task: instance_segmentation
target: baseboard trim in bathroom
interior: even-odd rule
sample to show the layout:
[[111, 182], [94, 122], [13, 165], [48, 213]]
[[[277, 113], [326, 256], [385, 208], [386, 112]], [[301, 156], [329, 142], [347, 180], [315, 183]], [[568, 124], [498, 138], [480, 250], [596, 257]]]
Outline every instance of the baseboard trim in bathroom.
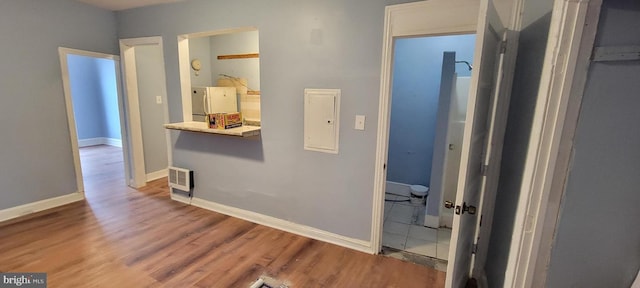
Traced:
[[447, 268], [447, 261], [439, 259], [413, 253], [389, 247], [383, 246], [382, 248], [381, 255], [420, 265], [433, 268], [439, 271], [446, 272]]
[[451, 210], [446, 210], [448, 211], [443, 211], [440, 216], [440, 227], [446, 227], [451, 228], [453, 224], [453, 214]]
[[425, 215], [425, 221], [424, 226], [436, 229], [440, 227], [440, 216], [428, 215], [429, 214]]

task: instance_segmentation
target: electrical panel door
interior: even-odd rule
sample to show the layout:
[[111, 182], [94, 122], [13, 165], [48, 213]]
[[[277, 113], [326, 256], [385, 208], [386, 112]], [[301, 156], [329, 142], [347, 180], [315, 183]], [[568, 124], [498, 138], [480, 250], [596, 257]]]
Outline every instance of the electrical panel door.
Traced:
[[308, 150], [331, 153], [338, 153], [339, 119], [339, 112], [340, 90], [336, 89], [305, 89], [304, 110], [304, 148]]

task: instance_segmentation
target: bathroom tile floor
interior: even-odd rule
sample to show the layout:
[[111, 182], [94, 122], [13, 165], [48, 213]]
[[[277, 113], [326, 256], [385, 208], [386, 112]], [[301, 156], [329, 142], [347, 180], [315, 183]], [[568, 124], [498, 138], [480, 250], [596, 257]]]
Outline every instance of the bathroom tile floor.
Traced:
[[[409, 202], [393, 202], [385, 201], [385, 207], [383, 233], [383, 246], [405, 251], [417, 254], [440, 259], [447, 260], [449, 248], [449, 241], [451, 233], [451, 229], [434, 229], [423, 226], [425, 210], [425, 206], [421, 205], [414, 205]], [[407, 199], [406, 197], [391, 195], [386, 195], [386, 199], [395, 200]]]

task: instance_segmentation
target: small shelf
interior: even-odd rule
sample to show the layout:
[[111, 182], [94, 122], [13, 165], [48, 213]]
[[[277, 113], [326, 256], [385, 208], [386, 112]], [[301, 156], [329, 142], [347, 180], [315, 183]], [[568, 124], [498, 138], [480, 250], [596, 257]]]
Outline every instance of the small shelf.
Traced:
[[229, 129], [213, 129], [209, 128], [207, 124], [203, 122], [182, 122], [178, 123], [173, 123], [163, 125], [166, 129], [186, 131], [214, 134], [231, 136], [242, 137], [246, 137], [259, 136], [260, 134], [261, 127], [257, 126], [249, 126], [247, 125], [240, 127]]
[[221, 55], [217, 56], [217, 59], [220, 60], [241, 59], [246, 59], [255, 58], [259, 58], [259, 53], [251, 53], [247, 54], [237, 54], [225, 55]]

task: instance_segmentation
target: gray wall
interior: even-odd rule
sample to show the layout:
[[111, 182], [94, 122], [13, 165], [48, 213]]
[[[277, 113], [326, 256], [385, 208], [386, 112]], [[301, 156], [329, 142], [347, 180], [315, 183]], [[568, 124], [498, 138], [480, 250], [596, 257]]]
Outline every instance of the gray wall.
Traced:
[[211, 66], [212, 70], [211, 75], [211, 80], [215, 87], [221, 73], [235, 77], [247, 79], [249, 90], [260, 91], [260, 58], [218, 60], [217, 56], [221, 55], [236, 54], [242, 54], [259, 53], [259, 31], [249, 31], [247, 32], [219, 35], [210, 37], [211, 59]]
[[191, 82], [192, 86], [204, 87], [213, 86], [212, 83], [211, 50], [210, 37], [203, 37], [199, 38], [193, 38], [189, 40], [189, 52], [190, 60], [199, 59], [202, 67], [197, 77], [195, 74], [194, 69], [190, 69], [191, 73]]
[[[364, 240], [370, 240], [376, 136], [384, 10], [385, 5], [403, 1], [368, 0], [346, 1], [271, 1], [249, 0], [222, 2], [196, 0], [185, 2], [117, 12], [120, 37], [124, 38], [163, 35], [164, 43], [168, 94], [171, 122], [182, 121], [181, 100], [178, 67], [177, 35], [181, 34], [237, 27], [255, 26], [259, 28], [260, 42], [262, 137], [257, 141], [186, 132], [172, 132], [174, 165], [195, 170], [195, 197], [295, 222], [346, 236]], [[334, 155], [303, 150], [303, 88], [342, 88], [340, 143], [340, 154]], [[355, 114], [367, 115], [366, 131], [353, 130]]]
[[114, 54], [118, 54], [115, 17], [113, 13], [73, 1], [63, 0], [1, 0], [0, 5], [0, 34], [4, 38], [0, 43], [0, 121], [0, 135], [0, 166], [0, 210], [72, 193], [77, 191], [68, 124], [63, 93], [60, 63], [57, 50], [59, 46]]
[[94, 58], [76, 55], [67, 55], [69, 78], [78, 139], [81, 140], [101, 137], [105, 137], [105, 126], [103, 123], [104, 113], [101, 102], [100, 79], [98, 72], [98, 68]]
[[534, 110], [536, 102], [550, 23], [553, 0], [525, 0], [524, 9], [516, 67], [505, 136], [499, 183], [496, 200], [488, 254], [485, 268], [490, 287], [499, 287], [503, 285], [513, 230], [514, 222], [530, 134]]
[[166, 97], [162, 51], [159, 45], [149, 45], [145, 46], [135, 46], [135, 51], [138, 92], [140, 110], [143, 144], [145, 167], [145, 173], [150, 173], [166, 169], [168, 165], [167, 154], [166, 130], [163, 126], [165, 123], [165, 103], [159, 104], [156, 101], [156, 96], [161, 96], [164, 100]]
[[116, 63], [114, 60], [106, 59], [94, 59], [98, 64], [98, 71], [100, 78], [100, 89], [102, 97], [102, 105], [104, 113], [105, 137], [113, 139], [121, 139], [120, 112], [118, 102], [118, 86], [116, 74]]
[[82, 140], [100, 137], [114, 139], [121, 139], [121, 135], [118, 102], [115, 66], [115, 62], [109, 59], [105, 59], [69, 54], [67, 57], [68, 63], [69, 79], [73, 103], [73, 107], [77, 131], [78, 139]]
[[[624, 61], [620, 62], [600, 62], [592, 63], [580, 113], [575, 139], [573, 164], [568, 177], [551, 256], [547, 287], [629, 287], [640, 268], [640, 210], [638, 206], [640, 202], [640, 135], [638, 131], [640, 99], [640, 61]], [[605, 1], [601, 16], [596, 46], [640, 45], [640, 2], [629, 0], [616, 1]]]
[[[475, 34], [467, 35], [409, 38], [396, 40], [394, 46], [394, 59], [391, 118], [390, 123], [387, 180], [411, 185], [418, 184], [429, 187], [434, 149], [434, 140], [436, 133], [436, 115], [438, 111], [443, 57], [443, 52], [448, 51], [456, 52], [456, 60], [463, 60], [472, 63], [475, 43]], [[456, 72], [460, 76], [470, 76], [471, 72], [464, 65], [456, 64]]]

